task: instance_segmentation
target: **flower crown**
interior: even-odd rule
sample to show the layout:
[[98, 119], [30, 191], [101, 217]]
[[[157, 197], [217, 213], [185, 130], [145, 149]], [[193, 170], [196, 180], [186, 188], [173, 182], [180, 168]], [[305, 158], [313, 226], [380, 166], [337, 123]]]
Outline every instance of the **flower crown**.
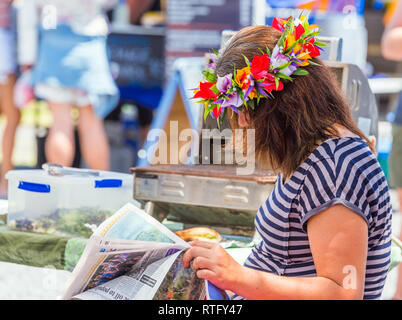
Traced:
[[[316, 41], [315, 37], [321, 33], [318, 26], [309, 24], [307, 17], [301, 16], [295, 19], [291, 17], [285, 19], [274, 17], [272, 27], [282, 32], [282, 35], [272, 52], [267, 47], [266, 52], [261, 51], [262, 55], [254, 57], [251, 62], [245, 56], [246, 67], [239, 70], [234, 68], [233, 72], [222, 77], [217, 76], [214, 72], [215, 68], [215, 60], [210, 64], [207, 69], [202, 72], [205, 78], [200, 82], [198, 88], [194, 89], [193, 99], [201, 99], [198, 103], [204, 103], [205, 107], [204, 118], [205, 121], [209, 113], [213, 118], [223, 120], [229, 106], [236, 114], [243, 106], [247, 108], [249, 104], [252, 109], [259, 103], [261, 98], [273, 97], [272, 91], [281, 91], [284, 87], [281, 79], [292, 81], [291, 75], [303, 76], [308, 74], [307, 70], [301, 68], [310, 64], [317, 65], [311, 59], [320, 55], [320, 50], [327, 45]], [[215, 55], [220, 54], [215, 50], [213, 50]]]

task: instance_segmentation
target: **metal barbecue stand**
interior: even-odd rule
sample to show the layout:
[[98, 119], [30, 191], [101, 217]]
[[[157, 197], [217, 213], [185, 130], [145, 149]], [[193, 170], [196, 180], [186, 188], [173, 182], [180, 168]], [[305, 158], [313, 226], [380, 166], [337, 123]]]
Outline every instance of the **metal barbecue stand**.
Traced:
[[[199, 148], [210, 148], [210, 156], [199, 160], [200, 164], [190, 165], [172, 165], [139, 167], [130, 169], [134, 176], [134, 198], [143, 204], [148, 213], [161, 221], [166, 218], [170, 221], [182, 222], [184, 228], [196, 226], [205, 226], [213, 228], [224, 235], [239, 236], [250, 238], [254, 236], [254, 220], [256, 212], [272, 191], [277, 177], [272, 171], [258, 168], [251, 175], [239, 175], [235, 172], [240, 167], [235, 165], [215, 164], [220, 156], [212, 146], [215, 140], [219, 140], [225, 145], [225, 140], [220, 133], [231, 126], [226, 121], [218, 128], [216, 121], [212, 119], [205, 122], [201, 119], [203, 129], [218, 129], [215, 136], [204, 137], [202, 131]], [[342, 42], [339, 38], [320, 38], [320, 42], [324, 42], [328, 45], [323, 56], [324, 62], [334, 73], [342, 89], [349, 101], [353, 118], [366, 135], [376, 138], [378, 130], [378, 113], [375, 98], [369, 86], [367, 78], [359, 68], [355, 65], [339, 62]], [[223, 46], [234, 33], [226, 30], [222, 35]]]

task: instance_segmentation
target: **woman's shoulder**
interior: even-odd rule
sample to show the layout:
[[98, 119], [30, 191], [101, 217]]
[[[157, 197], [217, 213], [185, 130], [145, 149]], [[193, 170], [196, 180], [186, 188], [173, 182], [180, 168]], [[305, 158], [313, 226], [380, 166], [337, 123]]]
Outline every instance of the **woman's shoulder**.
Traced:
[[307, 159], [305, 169], [309, 168], [311, 170], [315, 168], [317, 163], [324, 161], [328, 163], [327, 169], [329, 169], [329, 165], [334, 170], [341, 170], [342, 167], [357, 167], [368, 160], [376, 161], [376, 156], [371, 150], [367, 141], [359, 137], [338, 137], [336, 138], [332, 138], [325, 141], [318, 146]]
[[388, 192], [388, 185], [384, 174], [375, 155], [371, 150], [367, 141], [361, 138], [353, 137], [342, 137], [338, 138], [330, 139], [320, 145], [306, 163], [303, 179], [299, 189], [298, 200], [306, 217], [303, 221], [305, 221], [312, 215], [334, 204], [342, 204], [360, 215], [367, 221], [370, 226], [373, 222], [373, 218], [370, 213], [372, 207], [378, 206], [379, 203], [386, 203], [389, 201]]
[[348, 189], [353, 182], [359, 180], [361, 186], [365, 185], [379, 179], [383, 179], [382, 174], [382, 170], [375, 155], [371, 150], [367, 141], [359, 137], [339, 137], [329, 139], [320, 144], [309, 156], [301, 166], [296, 171], [289, 180], [288, 184], [292, 186], [292, 190], [298, 191], [307, 190], [331, 189], [334, 191], [339, 188], [343, 188]]
[[348, 194], [360, 191], [354, 188], [357, 184], [360, 188], [364, 188], [368, 192], [371, 187], [385, 181], [385, 176], [375, 154], [371, 150], [367, 141], [359, 137], [341, 137], [329, 139], [316, 148], [299, 171], [303, 176], [303, 181], [300, 188], [315, 189], [330, 189], [336, 194], [347, 191]]

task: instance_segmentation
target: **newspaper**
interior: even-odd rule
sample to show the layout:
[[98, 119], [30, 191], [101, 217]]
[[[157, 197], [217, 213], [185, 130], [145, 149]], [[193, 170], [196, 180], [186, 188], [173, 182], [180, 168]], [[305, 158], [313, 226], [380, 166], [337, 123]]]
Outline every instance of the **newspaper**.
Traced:
[[224, 291], [218, 289], [206, 281], [198, 278], [192, 268], [183, 268], [182, 258], [183, 252], [191, 246], [142, 210], [131, 204], [127, 204], [99, 226], [90, 238], [81, 257], [74, 270], [72, 279], [63, 295], [63, 299], [97, 300], [181, 300], [214, 299], [229, 299]]

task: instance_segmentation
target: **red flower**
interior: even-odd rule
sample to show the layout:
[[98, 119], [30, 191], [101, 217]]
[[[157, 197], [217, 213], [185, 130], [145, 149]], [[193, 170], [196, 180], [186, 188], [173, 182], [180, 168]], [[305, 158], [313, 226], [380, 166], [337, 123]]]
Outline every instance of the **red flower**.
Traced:
[[301, 35], [303, 35], [305, 31], [305, 30], [302, 24], [300, 23], [296, 26], [295, 27], [295, 38], [296, 40], [300, 39]]
[[199, 98], [208, 100], [209, 99], [215, 99], [218, 95], [213, 92], [210, 88], [217, 83], [203, 82], [202, 82], [201, 81], [199, 90], [195, 92], [193, 98]]
[[215, 107], [212, 111], [215, 118], [217, 119], [221, 113], [222, 112], [222, 108], [220, 107]]
[[313, 58], [313, 57], [320, 56], [320, 51], [314, 44], [315, 40], [316, 39], [312, 38], [307, 43], [303, 45], [303, 51], [307, 51], [309, 52], [309, 56]]
[[272, 26], [273, 27], [279, 31], [283, 32], [284, 31], [284, 27], [287, 22], [287, 20], [278, 17], [274, 17], [273, 19]]
[[270, 74], [268, 74], [268, 78], [263, 82], [263, 89], [269, 93], [270, 93], [273, 91], [279, 91], [283, 90], [284, 86], [282, 82], [279, 79], [278, 82], [278, 88], [276, 85], [274, 76]]
[[280, 81], [278, 81], [278, 86], [277, 88], [275, 82], [271, 83], [269, 83], [266, 87], [265, 85], [264, 90], [268, 92], [269, 93], [273, 91], [279, 91], [283, 90], [284, 87], [282, 82]]
[[255, 79], [255, 80], [259, 80], [267, 77], [270, 65], [270, 59], [268, 55], [269, 54], [264, 54], [261, 56], [255, 56], [252, 61], [251, 66], [250, 72], [251, 72]]

